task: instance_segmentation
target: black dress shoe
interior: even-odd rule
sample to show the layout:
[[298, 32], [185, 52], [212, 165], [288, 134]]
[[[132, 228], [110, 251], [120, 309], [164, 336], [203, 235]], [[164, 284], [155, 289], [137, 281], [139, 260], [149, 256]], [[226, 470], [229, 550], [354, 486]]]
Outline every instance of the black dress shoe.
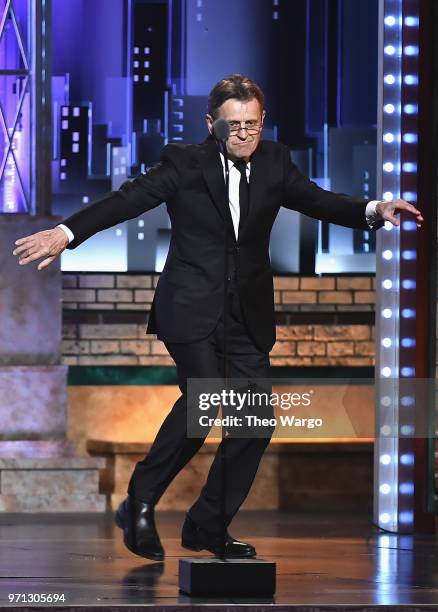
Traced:
[[[182, 530], [182, 536], [181, 543], [182, 547], [192, 550], [198, 551], [204, 549], [210, 551], [216, 556], [221, 556], [221, 539], [218, 534], [207, 531], [198, 525], [186, 514], [186, 518]], [[255, 547], [250, 544], [236, 540], [226, 531], [225, 554], [226, 558], [246, 558], [255, 557], [256, 553]]]
[[133, 553], [146, 558], [158, 561], [164, 559], [164, 551], [155, 525], [154, 512], [154, 506], [145, 502], [143, 502], [128, 495], [128, 496], [119, 506], [115, 514], [115, 524], [123, 530], [125, 546]]

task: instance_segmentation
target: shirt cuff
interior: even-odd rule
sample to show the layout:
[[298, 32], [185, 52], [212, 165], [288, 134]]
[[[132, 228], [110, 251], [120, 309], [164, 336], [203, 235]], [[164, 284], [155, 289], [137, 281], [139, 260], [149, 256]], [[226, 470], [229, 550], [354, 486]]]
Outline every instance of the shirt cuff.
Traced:
[[70, 244], [74, 239], [74, 235], [72, 231], [66, 226], [62, 224], [58, 224], [57, 227], [60, 227], [66, 234]]
[[380, 218], [380, 215], [376, 212], [376, 208], [377, 204], [381, 202], [381, 200], [374, 200], [367, 203], [365, 211], [366, 220], [371, 229], [374, 225]]

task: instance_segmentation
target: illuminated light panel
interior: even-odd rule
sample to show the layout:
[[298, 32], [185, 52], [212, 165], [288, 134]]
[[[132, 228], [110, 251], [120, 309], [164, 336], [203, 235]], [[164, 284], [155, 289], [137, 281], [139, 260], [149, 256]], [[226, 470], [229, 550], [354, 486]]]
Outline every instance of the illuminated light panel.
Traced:
[[402, 512], [399, 514], [399, 518], [400, 522], [405, 523], [412, 523], [413, 521], [413, 512]]
[[418, 46], [411, 45], [407, 45], [409, 46], [404, 47], [404, 54], [408, 56], [413, 56], [418, 55], [419, 50]]
[[414, 318], [415, 316], [415, 309], [409, 308], [403, 308], [401, 312], [403, 318]]
[[410, 377], [415, 375], [415, 368], [409, 367], [402, 367], [401, 370], [401, 375], [405, 377]]
[[415, 289], [416, 287], [416, 281], [412, 279], [405, 279], [402, 281], [402, 285], [403, 289]]
[[404, 482], [399, 484], [399, 491], [401, 494], [408, 495], [413, 495], [414, 493], [414, 486], [412, 482]]
[[404, 79], [403, 80], [404, 84], [410, 86], [414, 86], [418, 85], [418, 77], [419, 76], [410, 74], [411, 75], [405, 75]]
[[411, 200], [416, 200], [417, 198], [417, 194], [414, 192], [405, 192], [402, 194], [402, 198], [408, 201]]
[[407, 220], [409, 221], [403, 221], [401, 225], [402, 229], [406, 231], [411, 231], [415, 230], [417, 226], [416, 225], [415, 221]]
[[414, 458], [413, 454], [409, 453], [405, 454], [402, 454], [400, 457], [400, 463], [404, 465], [413, 465], [414, 463]]
[[400, 400], [402, 406], [406, 407], [413, 406], [415, 403], [415, 398], [412, 396], [402, 396]]
[[405, 133], [403, 136], [403, 141], [410, 144], [413, 143], [417, 143], [418, 141], [418, 139], [417, 134], [411, 133]]
[[409, 27], [414, 27], [419, 25], [419, 18], [414, 16], [406, 16], [404, 20], [404, 24]]
[[401, 434], [405, 436], [413, 436], [413, 435], [415, 432], [415, 428], [411, 425], [402, 425], [400, 429]]

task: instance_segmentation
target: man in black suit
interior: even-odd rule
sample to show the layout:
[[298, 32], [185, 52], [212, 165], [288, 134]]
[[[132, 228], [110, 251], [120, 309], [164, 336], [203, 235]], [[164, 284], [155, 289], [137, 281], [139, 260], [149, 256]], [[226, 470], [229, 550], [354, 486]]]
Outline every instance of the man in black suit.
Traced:
[[[15, 253], [23, 264], [44, 257], [37, 269], [46, 268], [65, 248], [73, 249], [97, 232], [139, 215], [165, 202], [171, 220], [172, 232], [169, 253], [155, 292], [147, 332], [156, 334], [165, 344], [176, 364], [181, 395], [164, 421], [147, 456], [137, 464], [130, 480], [127, 497], [116, 512], [116, 522], [124, 530], [124, 542], [133, 553], [152, 559], [163, 559], [164, 553], [155, 525], [154, 507], [171, 481], [203, 444], [203, 438], [189, 438], [186, 431], [187, 403], [187, 378], [220, 378], [222, 374], [224, 307], [223, 293], [225, 289], [229, 305], [228, 350], [229, 377], [269, 378], [269, 353], [275, 341], [273, 282], [268, 249], [271, 229], [280, 206], [299, 211], [312, 217], [352, 228], [376, 230], [387, 220], [398, 226], [397, 210], [405, 210], [416, 216], [417, 226], [423, 220], [419, 211], [404, 200], [366, 202], [362, 199], [324, 190], [304, 176], [291, 161], [288, 147], [277, 142], [260, 140], [265, 114], [263, 93], [253, 80], [241, 75], [232, 75], [217, 83], [209, 95], [206, 119], [210, 136], [199, 145], [168, 144], [163, 148], [159, 162], [146, 173], [123, 183], [119, 189], [111, 192], [74, 214], [57, 227], [17, 240]], [[220, 461], [217, 453], [199, 497], [187, 513], [182, 532], [182, 545], [193, 550], [207, 549], [215, 554], [219, 553]], [[229, 463], [225, 516], [227, 526], [248, 494], [269, 437], [239, 438], [227, 438], [227, 459]], [[225, 160], [212, 134], [213, 121], [218, 118], [226, 120], [230, 127], [230, 136], [226, 144], [229, 157], [230, 198], [226, 201], [224, 183]], [[227, 557], [253, 557], [256, 553], [252, 545], [235, 539], [227, 532], [225, 551]], [[228, 245], [229, 276], [224, 280], [224, 243]]]

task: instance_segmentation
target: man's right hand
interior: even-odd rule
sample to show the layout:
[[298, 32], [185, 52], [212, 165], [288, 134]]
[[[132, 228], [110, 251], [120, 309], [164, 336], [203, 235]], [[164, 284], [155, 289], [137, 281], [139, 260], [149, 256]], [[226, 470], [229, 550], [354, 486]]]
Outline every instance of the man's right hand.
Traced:
[[46, 267], [59, 255], [63, 252], [69, 243], [66, 233], [60, 227], [41, 231], [31, 235], [16, 240], [15, 244], [18, 247], [13, 251], [13, 255], [19, 255], [19, 264], [22, 265], [41, 258], [45, 258], [38, 266], [38, 271]]

